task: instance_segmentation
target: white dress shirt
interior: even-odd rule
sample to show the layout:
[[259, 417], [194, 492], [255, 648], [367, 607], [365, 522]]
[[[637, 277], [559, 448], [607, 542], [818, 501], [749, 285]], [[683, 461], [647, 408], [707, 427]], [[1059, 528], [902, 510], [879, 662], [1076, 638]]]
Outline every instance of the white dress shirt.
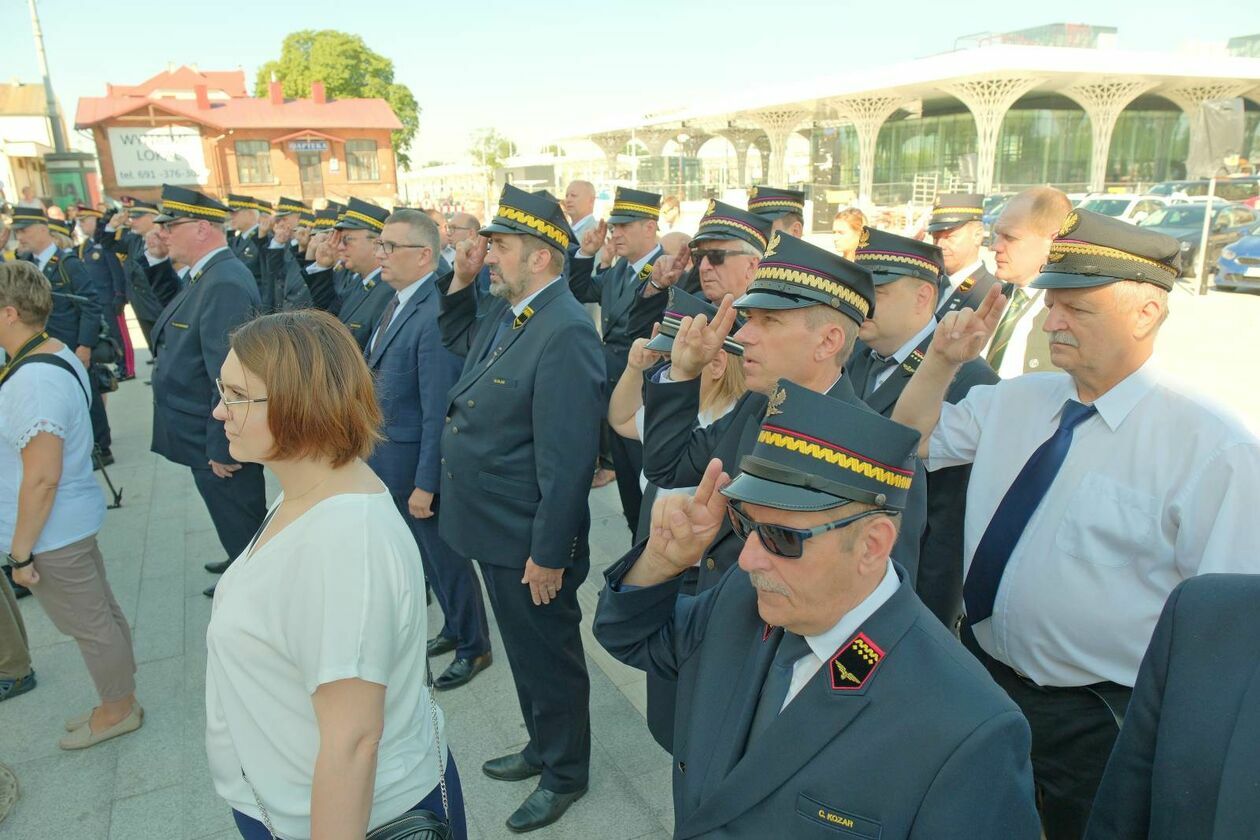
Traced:
[[53, 242], [35, 256], [37, 266], [42, 273], [48, 263], [58, 250], [56, 242]]
[[887, 366], [876, 375], [872, 391], [883, 385], [897, 367], [905, 363], [912, 353], [922, 341], [932, 334], [938, 324], [934, 316], [924, 325], [918, 333], [910, 339], [893, 354], [896, 364]]
[[561, 279], [561, 274], [549, 281], [536, 291], [511, 307], [514, 316], [519, 317], [534, 299], [547, 288]]
[[222, 246], [209, 252], [190, 267], [189, 277], [196, 277], [203, 270], [205, 266], [214, 256], [222, 251], [228, 250], [227, 246]]
[[367, 288], [370, 282], [380, 274], [381, 269], [378, 267], [367, 275], [361, 278], [362, 285]]
[[583, 235], [596, 225], [595, 217], [591, 214], [588, 215], [571, 224], [571, 229], [574, 235], [573, 241], [580, 246]]
[[[1095, 401], [1098, 413], [1077, 426], [1067, 457], [1011, 554], [997, 592], [992, 617], [973, 625], [977, 641], [989, 654], [1044, 686], [1079, 686], [1108, 680], [1131, 687], [1161, 610], [1174, 585], [1193, 575], [1211, 572], [1260, 573], [1260, 556], [1242, 545], [1248, 541], [1260, 496], [1260, 440], [1228, 411], [1164, 379], [1151, 360]], [[964, 574], [996, 509], [1031, 454], [1056, 431], [1065, 400], [1080, 398], [1068, 373], [1032, 374], [973, 388], [958, 405], [943, 404], [940, 420], [929, 441], [928, 471], [971, 462], [964, 528]]]
[[399, 315], [408, 302], [429, 278], [433, 276], [434, 272], [430, 272], [420, 279], [401, 290], [396, 292], [398, 303], [394, 309], [388, 322], [382, 321], [378, 326], [376, 335], [368, 345], [369, 348], [374, 348], [377, 340], [386, 333], [393, 322]]
[[[1004, 354], [996, 372], [1003, 379], [1009, 379], [1023, 375], [1028, 341], [1038, 316], [1045, 307], [1043, 290], [1024, 287], [1023, 292], [1029, 296], [1029, 302], [1013, 329]], [[987, 356], [988, 348], [983, 352]]]
[[791, 702], [817, 672], [824, 662], [829, 660], [885, 602], [889, 600], [902, 583], [889, 559], [884, 577], [872, 592], [861, 602], [841, 618], [832, 628], [817, 636], [804, 636], [811, 650], [793, 664], [793, 673], [781, 711]]
[[977, 260], [955, 273], [949, 275], [949, 286], [940, 296], [938, 300], [938, 311], [944, 308], [948, 301], [967, 278], [983, 265], [983, 260], [979, 258]]

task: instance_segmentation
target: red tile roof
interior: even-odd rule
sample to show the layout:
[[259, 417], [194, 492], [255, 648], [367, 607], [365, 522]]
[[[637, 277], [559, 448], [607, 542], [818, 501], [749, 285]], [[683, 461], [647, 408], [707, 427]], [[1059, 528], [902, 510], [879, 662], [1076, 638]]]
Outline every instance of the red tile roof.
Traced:
[[372, 128], [399, 130], [403, 126], [384, 99], [331, 99], [321, 105], [309, 99], [286, 100], [282, 105], [274, 105], [266, 98], [235, 98], [227, 100], [213, 100], [209, 109], [199, 109], [195, 99], [147, 98], [114, 95], [105, 97], [84, 97], [79, 100], [75, 121], [76, 128], [88, 128], [115, 117], [150, 107], [204, 124], [219, 130], [236, 129], [307, 129]]
[[117, 85], [107, 85], [107, 93], [111, 96], [135, 96], [146, 97], [156, 90], [192, 90], [196, 84], [205, 84], [210, 91], [220, 90], [232, 97], [245, 97], [249, 95], [245, 85], [244, 70], [226, 71], [203, 71], [187, 66], [182, 66], [172, 71], [164, 71], [135, 86]]

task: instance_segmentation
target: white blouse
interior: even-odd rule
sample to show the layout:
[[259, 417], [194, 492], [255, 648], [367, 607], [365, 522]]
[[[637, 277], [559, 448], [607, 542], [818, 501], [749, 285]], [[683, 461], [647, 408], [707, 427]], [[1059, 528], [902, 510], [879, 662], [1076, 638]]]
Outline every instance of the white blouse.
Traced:
[[0, 549], [9, 550], [16, 525], [18, 494], [23, 474], [21, 451], [39, 432], [46, 432], [60, 438], [63, 444], [62, 472], [49, 516], [34, 546], [34, 553], [56, 550], [96, 534], [103, 523], [105, 512], [104, 496], [93, 474], [91, 459], [94, 442], [85, 389], [91, 387], [86, 371], [70, 349], [64, 348], [55, 354], [70, 362], [78, 375], [78, 382], [67, 372], [52, 364], [41, 362], [28, 363], [13, 373], [0, 389], [0, 502]]
[[394, 818], [424, 798], [439, 782], [439, 767], [424, 668], [427, 627], [424, 577], [417, 545], [388, 493], [336, 495], [318, 503], [248, 556], [239, 556], [218, 583], [207, 635], [207, 753], [216, 790], [232, 808], [261, 820], [254, 796], [241, 774], [243, 767], [279, 834], [286, 838], [310, 838], [310, 795], [320, 736], [311, 696], [321, 684], [355, 678], [386, 686], [384, 729], [379, 747], [370, 828]]

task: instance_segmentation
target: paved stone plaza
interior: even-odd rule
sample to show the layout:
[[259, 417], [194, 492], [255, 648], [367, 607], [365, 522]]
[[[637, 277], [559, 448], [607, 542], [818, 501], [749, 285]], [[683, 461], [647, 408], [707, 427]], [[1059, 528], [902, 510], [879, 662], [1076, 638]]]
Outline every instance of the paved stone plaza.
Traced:
[[[30, 635], [39, 688], [0, 706], [0, 761], [16, 771], [22, 796], [0, 827], [0, 837], [18, 840], [159, 840], [237, 837], [228, 810], [213, 791], [203, 750], [205, 637], [211, 602], [200, 591], [214, 579], [200, 567], [222, 553], [189, 473], [148, 452], [150, 422], [149, 367], [140, 364], [141, 379], [124, 384], [109, 402], [117, 461], [109, 476], [124, 489], [123, 508], [109, 512], [100, 539], [114, 590], [134, 627], [140, 699], [146, 710], [146, 724], [139, 732], [80, 753], [62, 753], [56, 746], [64, 718], [92, 707], [94, 692], [76, 646], [53, 628], [32, 598], [20, 602]], [[585, 633], [592, 692], [593, 749], [590, 792], [556, 825], [531, 835], [540, 838], [665, 838], [672, 828], [669, 757], [652, 742], [643, 719], [644, 675], [613, 661]], [[437, 696], [447, 716], [451, 744], [463, 776], [472, 838], [509, 837], [503, 822], [535, 784], [492, 782], [478, 770], [484, 760], [516, 749], [526, 740], [507, 665], [492, 618], [496, 663], [468, 686]], [[1260, 428], [1260, 402], [1251, 343], [1260, 318], [1260, 297], [1214, 294], [1198, 299], [1177, 291], [1161, 348], [1161, 364], [1238, 409]], [[629, 547], [629, 538], [617, 508], [615, 485], [591, 494], [593, 571], [580, 593], [588, 630], [603, 569]], [[430, 628], [440, 627], [440, 614], [430, 609]], [[440, 672], [450, 654], [435, 662]]]

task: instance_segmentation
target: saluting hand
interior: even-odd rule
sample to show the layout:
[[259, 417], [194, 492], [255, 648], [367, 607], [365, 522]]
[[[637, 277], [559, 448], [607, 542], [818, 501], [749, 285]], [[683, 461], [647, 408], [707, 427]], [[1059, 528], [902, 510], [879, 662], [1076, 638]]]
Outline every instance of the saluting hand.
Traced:
[[313, 248], [313, 255], [315, 264], [323, 268], [329, 268], [333, 266], [336, 260], [336, 250], [331, 237], [328, 233], [321, 233], [313, 237], [311, 246], [308, 250], [308, 255]]
[[948, 313], [941, 321], [934, 333], [929, 352], [957, 367], [976, 357], [992, 338], [1006, 306], [1006, 301], [1000, 284], [994, 284], [976, 311], [966, 308]]
[[671, 355], [670, 379], [674, 381], [686, 381], [696, 378], [709, 362], [713, 360], [722, 349], [723, 343], [735, 321], [734, 297], [728, 293], [723, 299], [711, 323], [705, 315], [683, 317], [674, 340]]
[[637, 586], [636, 579], [646, 583], [653, 578], [676, 576], [697, 563], [718, 532], [727, 507], [727, 499], [718, 491], [729, 482], [729, 477], [722, 469], [721, 461], [715, 458], [710, 461], [694, 495], [671, 494], [658, 498], [652, 510], [650, 535], [640, 563], [636, 567], [646, 564], [639, 577], [632, 570], [623, 581]]
[[581, 254], [593, 257], [597, 256], [605, 241], [607, 234], [607, 223], [603, 220], [597, 220], [596, 224], [583, 234], [580, 246]]
[[[650, 339], [640, 337], [634, 341], [628, 353], [627, 366], [636, 371], [643, 371], [655, 364], [664, 356], [662, 352], [646, 349]], [[659, 333], [659, 324], [654, 324], [652, 338]]]
[[449, 293], [454, 293], [468, 287], [473, 283], [483, 267], [488, 253], [489, 239], [479, 235], [470, 237], [457, 243], [453, 277], [449, 289]]
[[646, 298], [662, 292], [675, 284], [686, 270], [690, 262], [690, 253], [688, 249], [684, 248], [674, 255], [663, 255], [655, 263], [648, 283], [644, 287], [642, 295]]

